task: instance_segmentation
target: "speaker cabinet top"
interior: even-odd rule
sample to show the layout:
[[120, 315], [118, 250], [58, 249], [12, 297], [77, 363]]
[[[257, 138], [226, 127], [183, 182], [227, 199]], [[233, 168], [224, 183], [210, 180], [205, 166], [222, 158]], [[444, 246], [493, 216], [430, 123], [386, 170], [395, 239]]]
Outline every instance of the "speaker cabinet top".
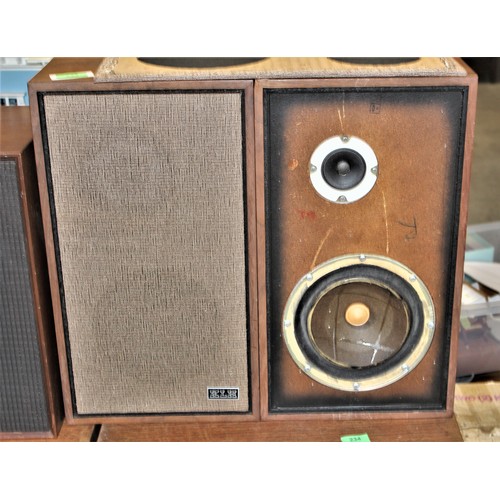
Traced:
[[190, 80], [223, 79], [305, 78], [379, 77], [402, 76], [463, 76], [467, 73], [456, 61], [450, 58], [381, 58], [289, 57], [285, 58], [275, 57], [266, 57], [262, 58], [105, 58], [96, 74], [96, 81]]
[[406, 78], [414, 80], [429, 78], [436, 78], [443, 81], [458, 78], [468, 77], [474, 73], [461, 60], [450, 58], [358, 58], [354, 59], [316, 58], [252, 58], [256, 61], [247, 62], [244, 58], [234, 59], [225, 59], [232, 64], [224, 67], [224, 58], [86, 58], [55, 58], [30, 81], [29, 86], [32, 91], [95, 88], [101, 90], [114, 90], [116, 85], [128, 82], [142, 88], [149, 88], [155, 85], [180, 85], [213, 88], [217, 87], [226, 88], [230, 79], [238, 87], [238, 80], [268, 80], [293, 79], [297, 80], [318, 79], [334, 79], [338, 81], [362, 78], [387, 82], [393, 78]]

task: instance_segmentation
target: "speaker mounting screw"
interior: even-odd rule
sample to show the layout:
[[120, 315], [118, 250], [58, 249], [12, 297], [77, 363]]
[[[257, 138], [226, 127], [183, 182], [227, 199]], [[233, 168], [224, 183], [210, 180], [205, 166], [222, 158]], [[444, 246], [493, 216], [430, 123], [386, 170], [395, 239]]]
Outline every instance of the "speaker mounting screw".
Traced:
[[317, 167], [313, 165], [310, 166], [310, 170], [311, 172], [315, 172], [317, 171]]
[[347, 203], [348, 201], [346, 197], [344, 196], [340, 196], [337, 200], [338, 203]]
[[311, 370], [311, 366], [307, 364], [304, 366], [304, 371], [309, 372]]
[[354, 384], [353, 382], [353, 387], [354, 391], [359, 391], [360, 387], [360, 384], [356, 382]]
[[359, 254], [359, 259], [361, 262], [365, 262], [366, 260], [366, 255], [362, 254], [360, 256]]
[[409, 280], [413, 282], [416, 281], [416, 276], [413, 274], [412, 273], [409, 277]]
[[434, 329], [435, 325], [436, 324], [432, 321], [431, 320], [428, 324], [428, 328], [430, 329]]
[[347, 142], [349, 141], [349, 137], [345, 135], [343, 135], [342, 137], [341, 135], [341, 139], [343, 142]]
[[376, 177], [378, 174], [378, 167], [373, 167], [371, 170], [371, 171]]
[[311, 281], [313, 278], [313, 274], [311, 273], [309, 273], [306, 275], [306, 279], [309, 281]]
[[404, 364], [401, 368], [404, 373], [408, 373], [409, 372], [409, 368], [408, 365]]
[[285, 319], [284, 324], [285, 327], [289, 327], [291, 325], [291, 321], [290, 320], [286, 320]]

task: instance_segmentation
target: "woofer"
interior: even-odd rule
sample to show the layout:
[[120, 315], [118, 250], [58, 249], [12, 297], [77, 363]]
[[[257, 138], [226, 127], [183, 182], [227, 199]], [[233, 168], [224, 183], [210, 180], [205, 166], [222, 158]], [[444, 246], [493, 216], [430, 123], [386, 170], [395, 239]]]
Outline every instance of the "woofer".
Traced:
[[325, 262], [300, 280], [290, 296], [284, 312], [283, 335], [289, 351], [297, 365], [310, 377], [329, 387], [350, 391], [362, 391], [371, 390], [388, 385], [403, 377], [416, 366], [428, 350], [433, 337], [435, 321], [434, 307], [429, 293], [422, 281], [407, 267], [391, 259], [375, 255], [347, 255]]

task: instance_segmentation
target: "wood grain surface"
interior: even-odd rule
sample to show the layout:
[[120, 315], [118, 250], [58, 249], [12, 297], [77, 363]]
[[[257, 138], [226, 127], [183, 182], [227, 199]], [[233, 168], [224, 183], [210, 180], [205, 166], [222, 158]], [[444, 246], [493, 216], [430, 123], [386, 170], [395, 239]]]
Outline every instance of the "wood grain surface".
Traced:
[[165, 441], [180, 442], [188, 441], [195, 442], [339, 442], [343, 436], [354, 436], [366, 433], [372, 442], [401, 442], [420, 441], [429, 442], [462, 441], [460, 430], [454, 418], [429, 419], [362, 421], [358, 420], [342, 421], [291, 421], [243, 422], [202, 424], [116, 425], [106, 424], [102, 426], [98, 440], [102, 442], [161, 442]]
[[20, 435], [18, 436], [14, 434], [9, 438], [1, 439], [0, 442], [80, 442], [91, 442], [96, 435], [98, 428], [93, 425], [70, 425], [64, 422], [57, 436], [58, 437], [42, 436], [32, 436], [28, 437], [25, 435]]

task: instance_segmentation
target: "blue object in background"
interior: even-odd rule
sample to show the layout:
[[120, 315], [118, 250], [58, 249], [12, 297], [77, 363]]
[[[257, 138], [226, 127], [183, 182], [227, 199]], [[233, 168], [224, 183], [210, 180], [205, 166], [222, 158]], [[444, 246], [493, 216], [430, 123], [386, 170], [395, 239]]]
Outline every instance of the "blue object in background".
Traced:
[[[30, 80], [40, 71], [40, 67], [32, 69], [0, 70], [0, 97], [3, 99], [7, 98], [12, 95], [23, 96], [24, 105], [29, 105], [28, 90], [27, 85], [29, 80]], [[2, 102], [2, 105], [9, 105], [7, 103]]]

